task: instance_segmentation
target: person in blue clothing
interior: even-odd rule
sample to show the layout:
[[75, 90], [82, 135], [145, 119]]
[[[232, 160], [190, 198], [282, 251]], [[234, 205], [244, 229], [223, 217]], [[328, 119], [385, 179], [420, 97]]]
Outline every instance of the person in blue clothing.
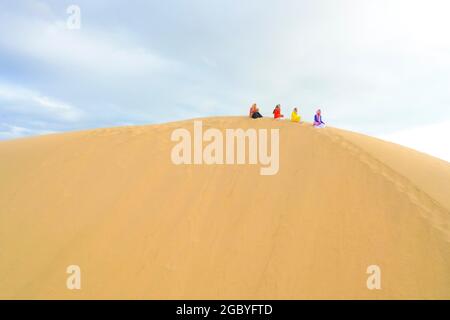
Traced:
[[321, 110], [319, 109], [318, 109], [314, 117], [314, 121], [313, 126], [317, 128], [323, 128], [325, 127], [325, 123], [322, 120], [321, 114]]

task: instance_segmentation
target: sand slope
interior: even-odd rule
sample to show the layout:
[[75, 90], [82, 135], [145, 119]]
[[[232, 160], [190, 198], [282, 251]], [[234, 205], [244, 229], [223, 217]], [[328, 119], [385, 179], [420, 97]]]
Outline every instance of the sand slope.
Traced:
[[[259, 176], [259, 166], [174, 166], [170, 160], [172, 130], [179, 127], [192, 128], [192, 121], [152, 126], [114, 128], [0, 142], [0, 298], [205, 298], [274, 298], [359, 298], [450, 298], [450, 164], [406, 148], [358, 134], [332, 128], [317, 130], [307, 124], [301, 125], [268, 119], [253, 121], [244, 117], [204, 119], [204, 127], [227, 128], [280, 128], [280, 172], [273, 176]], [[82, 272], [82, 291], [66, 290], [66, 267], [72, 264], [80, 265]], [[366, 286], [366, 268], [374, 263], [382, 269], [382, 290], [369, 291]]]

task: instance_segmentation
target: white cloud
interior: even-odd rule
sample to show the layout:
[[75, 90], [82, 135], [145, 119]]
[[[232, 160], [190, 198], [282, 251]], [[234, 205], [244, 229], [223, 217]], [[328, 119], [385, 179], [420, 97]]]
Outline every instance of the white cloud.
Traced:
[[46, 134], [55, 133], [54, 131], [44, 130], [36, 130], [2, 123], [1, 125], [0, 123], [0, 139], [11, 139], [23, 137], [33, 135], [41, 135]]
[[64, 20], [37, 19], [33, 17], [23, 17], [0, 14], [0, 46], [19, 54], [37, 60], [46, 65], [73, 71], [79, 71], [113, 76], [146, 74], [160, 69], [168, 65], [168, 61], [149, 51], [146, 47], [138, 45], [131, 40], [133, 36], [125, 31], [115, 32], [103, 32], [88, 26], [84, 26], [79, 30], [69, 30]]
[[7, 111], [13, 114], [19, 114], [31, 116], [36, 116], [61, 121], [72, 122], [79, 121], [83, 115], [82, 111], [72, 105], [44, 95], [36, 91], [16, 86], [0, 83], [0, 110]]

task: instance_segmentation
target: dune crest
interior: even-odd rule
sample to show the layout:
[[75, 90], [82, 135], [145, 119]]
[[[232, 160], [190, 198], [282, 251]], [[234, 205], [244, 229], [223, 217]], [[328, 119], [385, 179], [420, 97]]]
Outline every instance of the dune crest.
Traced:
[[[265, 119], [251, 120], [245, 117], [202, 118], [204, 128], [231, 129], [279, 129], [279, 171], [273, 176], [260, 176], [259, 167], [248, 164], [234, 165], [174, 165], [171, 160], [171, 133], [178, 128], [192, 129], [193, 120], [150, 126], [108, 128], [0, 142], [0, 298], [45, 298], [72, 299], [103, 298], [196, 299], [303, 299], [314, 298], [337, 299], [375, 299], [450, 298], [450, 164], [407, 148], [355, 133], [333, 128], [315, 129], [310, 125]], [[77, 264], [81, 271], [81, 290], [68, 290], [66, 268]], [[381, 290], [367, 289], [368, 267], [378, 265], [381, 271]]]

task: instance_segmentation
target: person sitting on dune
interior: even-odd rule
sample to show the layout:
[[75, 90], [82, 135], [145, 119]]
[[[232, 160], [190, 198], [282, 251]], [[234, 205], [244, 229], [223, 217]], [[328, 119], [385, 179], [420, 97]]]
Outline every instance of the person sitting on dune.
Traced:
[[300, 123], [301, 121], [301, 117], [298, 113], [298, 112], [297, 108], [294, 108], [291, 114], [291, 121], [293, 122]]
[[325, 123], [322, 120], [321, 114], [321, 110], [319, 109], [318, 109], [315, 116], [314, 117], [314, 124], [313, 122], [314, 127], [320, 128], [324, 128], [325, 127]]
[[256, 104], [256, 103], [252, 105], [250, 109], [249, 116], [249, 117], [255, 119], [264, 117], [260, 114], [259, 109]]
[[274, 116], [274, 119], [279, 119], [284, 117], [285, 116], [281, 114], [281, 108], [279, 104], [275, 107], [275, 108], [273, 112]]

